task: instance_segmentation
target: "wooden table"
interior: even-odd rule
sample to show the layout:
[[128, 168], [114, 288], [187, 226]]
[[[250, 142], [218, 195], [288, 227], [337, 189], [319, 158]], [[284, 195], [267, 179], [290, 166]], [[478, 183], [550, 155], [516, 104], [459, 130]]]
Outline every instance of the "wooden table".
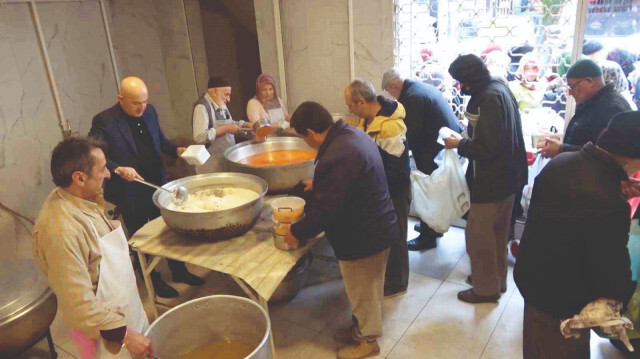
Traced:
[[[251, 299], [257, 302], [268, 312], [267, 303], [277, 288], [299, 259], [311, 249], [322, 237], [320, 236], [307, 241], [306, 245], [294, 251], [286, 251], [278, 249], [274, 246], [272, 212], [270, 204], [276, 197], [265, 197], [265, 203], [257, 224], [249, 231], [243, 235], [227, 240], [215, 242], [197, 242], [178, 235], [169, 228], [161, 217], [146, 224], [129, 240], [129, 244], [138, 254], [149, 296], [153, 303], [153, 314], [156, 319], [158, 315], [153, 287], [150, 274], [161, 258], [168, 258], [192, 264], [230, 275], [233, 279]], [[151, 256], [148, 263], [145, 254]]]

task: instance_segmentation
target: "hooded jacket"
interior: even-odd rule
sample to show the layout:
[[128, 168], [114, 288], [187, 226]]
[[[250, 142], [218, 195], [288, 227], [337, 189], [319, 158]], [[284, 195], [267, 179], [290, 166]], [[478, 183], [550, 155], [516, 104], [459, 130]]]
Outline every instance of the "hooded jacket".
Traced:
[[378, 147], [382, 159], [391, 197], [404, 193], [403, 190], [410, 187], [410, 165], [408, 151], [409, 150], [406, 137], [407, 132], [407, 128], [404, 122], [405, 114], [405, 109], [399, 102], [387, 99], [378, 95], [377, 100], [380, 104], [383, 107], [368, 125], [365, 118], [361, 118], [358, 127], [367, 133], [374, 141]]

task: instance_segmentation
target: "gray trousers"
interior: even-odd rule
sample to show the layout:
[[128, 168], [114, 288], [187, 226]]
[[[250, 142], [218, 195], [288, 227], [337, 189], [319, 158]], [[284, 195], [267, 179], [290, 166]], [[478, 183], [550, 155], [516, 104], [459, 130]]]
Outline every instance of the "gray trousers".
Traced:
[[389, 256], [385, 274], [385, 288], [392, 290], [403, 290], [407, 288], [409, 276], [409, 259], [407, 243], [408, 227], [408, 217], [411, 200], [411, 188], [407, 187], [398, 194], [391, 198], [394, 206], [397, 217], [398, 231], [398, 238], [391, 243]]
[[564, 338], [560, 331], [560, 321], [549, 316], [543, 312], [525, 302], [524, 312], [523, 335], [523, 359], [590, 359], [590, 331], [584, 331], [580, 338], [576, 339], [572, 338]]
[[465, 232], [467, 253], [469, 254], [473, 279], [473, 292], [478, 295], [486, 296], [499, 295], [501, 286], [506, 287], [507, 266], [506, 265], [507, 245], [510, 228], [514, 194], [501, 201], [490, 203], [472, 203], [470, 209]]

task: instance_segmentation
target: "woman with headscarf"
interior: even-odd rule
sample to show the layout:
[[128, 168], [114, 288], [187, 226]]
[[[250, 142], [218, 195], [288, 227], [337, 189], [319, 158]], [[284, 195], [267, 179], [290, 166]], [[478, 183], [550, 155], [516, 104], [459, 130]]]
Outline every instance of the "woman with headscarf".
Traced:
[[509, 86], [515, 97], [518, 103], [520, 110], [527, 111], [533, 108], [537, 108], [542, 106], [542, 101], [548, 84], [542, 75], [538, 63], [530, 53], [522, 57], [515, 75], [515, 79], [509, 82]]
[[629, 89], [629, 83], [625, 75], [623, 70], [620, 65], [612, 61], [606, 60], [599, 64], [602, 69], [604, 79], [606, 84], [613, 84], [615, 90], [621, 94], [627, 101], [633, 110], [637, 110], [637, 106], [633, 100], [631, 93]]
[[289, 116], [284, 102], [277, 96], [275, 86], [275, 81], [273, 77], [266, 74], [262, 74], [257, 78], [256, 85], [256, 96], [249, 100], [247, 107], [247, 117], [252, 125], [256, 122], [262, 119], [268, 119], [274, 129], [285, 129], [289, 128]]

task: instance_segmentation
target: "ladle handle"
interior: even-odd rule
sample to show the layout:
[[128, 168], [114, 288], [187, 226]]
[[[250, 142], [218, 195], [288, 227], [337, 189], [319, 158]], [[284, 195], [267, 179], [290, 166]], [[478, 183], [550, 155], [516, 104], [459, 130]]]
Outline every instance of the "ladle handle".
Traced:
[[[138, 182], [154, 188], [164, 190], [170, 193], [174, 193], [173, 192], [169, 190], [156, 185], [146, 181], [138, 179], [139, 178], [134, 178], [134, 180]], [[113, 171], [117, 174], [119, 174], [119, 171], [115, 170]]]

